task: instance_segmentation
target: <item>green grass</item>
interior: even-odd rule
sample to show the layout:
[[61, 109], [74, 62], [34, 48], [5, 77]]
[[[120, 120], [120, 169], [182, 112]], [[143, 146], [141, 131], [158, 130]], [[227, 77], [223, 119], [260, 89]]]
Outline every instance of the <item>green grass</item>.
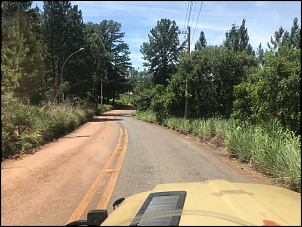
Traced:
[[101, 113], [109, 111], [113, 109], [113, 106], [111, 105], [107, 105], [103, 104], [105, 105], [98, 105], [97, 108], [96, 115], [100, 115]]
[[[218, 136], [228, 151], [230, 157], [235, 157], [243, 162], [248, 163], [256, 168], [260, 171], [274, 178], [275, 180], [288, 185], [292, 190], [301, 192], [301, 136], [295, 136], [293, 132], [288, 131], [284, 131], [278, 121], [268, 121], [260, 125], [251, 125], [245, 122], [236, 122], [231, 119], [227, 120], [218, 118], [202, 119], [188, 119], [173, 117], [164, 119], [163, 125], [185, 134], [190, 133], [198, 137], [202, 140], [206, 141], [214, 136]], [[137, 111], [132, 114], [139, 119], [154, 123], [158, 123], [154, 113], [150, 111]]]
[[42, 106], [23, 105], [16, 99], [8, 95], [4, 95], [0, 97], [2, 102], [1, 109], [1, 121], [2, 125], [1, 140], [2, 158], [7, 158], [31, 152], [33, 148], [37, 148], [41, 145], [63, 136], [79, 127], [81, 125], [93, 118], [93, 116], [112, 109], [112, 106], [108, 105], [99, 105], [95, 114], [95, 106], [92, 104], [71, 104], [68, 100], [61, 104], [49, 103]]
[[135, 118], [139, 118], [138, 119], [153, 123], [156, 123], [156, 117], [155, 113], [154, 113], [151, 111], [136, 111], [133, 113], [131, 114], [137, 117]]

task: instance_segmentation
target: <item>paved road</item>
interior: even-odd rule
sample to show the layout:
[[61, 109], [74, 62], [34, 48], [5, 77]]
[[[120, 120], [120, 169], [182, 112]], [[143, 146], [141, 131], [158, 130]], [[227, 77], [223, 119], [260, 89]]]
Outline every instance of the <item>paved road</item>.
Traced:
[[[105, 199], [110, 200], [107, 206], [108, 212], [112, 212], [112, 203], [117, 199], [153, 189], [158, 183], [195, 182], [211, 179], [224, 179], [234, 182], [253, 182], [250, 177], [245, 176], [235, 168], [220, 161], [216, 155], [197, 141], [166, 128], [138, 120], [130, 116], [131, 110], [114, 110], [84, 125], [74, 132], [55, 142], [44, 146], [36, 154], [25, 157], [21, 160], [12, 160], [1, 164], [1, 225], [64, 225], [72, 215], [79, 214], [80, 219], [85, 218], [88, 211], [97, 207], [100, 200], [103, 199], [108, 186], [112, 180], [109, 172], [102, 179], [102, 172], [109, 169], [108, 163], [113, 154], [117, 151], [117, 159], [125, 151], [125, 157], [120, 159], [122, 164], [116, 181], [113, 181], [112, 191], [108, 190], [109, 195]], [[121, 128], [127, 131], [128, 144], [126, 150], [120, 151], [117, 144]], [[126, 143], [124, 138], [122, 143]]]
[[244, 176], [233, 167], [220, 161], [217, 157], [211, 150], [204, 146], [198, 141], [194, 140], [190, 137], [158, 125], [149, 123], [135, 119], [129, 115], [121, 115], [119, 123], [122, 127], [127, 129], [129, 137], [129, 141], [124, 161], [116, 184], [110, 200], [107, 207], [108, 211], [112, 212], [112, 204], [117, 199], [145, 191], [152, 190], [157, 184], [168, 183], [173, 183], [196, 182], [203, 181], [209, 179], [225, 179], [232, 182], [243, 182], [250, 183], [254, 181], [249, 178]]

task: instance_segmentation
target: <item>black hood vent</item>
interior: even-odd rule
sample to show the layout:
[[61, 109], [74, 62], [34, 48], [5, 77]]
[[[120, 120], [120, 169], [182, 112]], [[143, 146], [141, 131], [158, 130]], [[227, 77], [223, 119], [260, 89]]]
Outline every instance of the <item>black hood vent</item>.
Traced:
[[151, 193], [146, 200], [140, 209], [132, 222], [129, 226], [178, 226], [180, 219], [184, 203], [186, 196], [186, 191], [168, 191], [170, 192], [165, 192]]

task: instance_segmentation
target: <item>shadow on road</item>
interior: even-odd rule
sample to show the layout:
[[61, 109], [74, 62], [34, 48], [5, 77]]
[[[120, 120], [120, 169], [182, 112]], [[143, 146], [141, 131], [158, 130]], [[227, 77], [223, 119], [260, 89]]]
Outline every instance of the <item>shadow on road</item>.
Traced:
[[[110, 113], [106, 112], [108, 113], [103, 113], [99, 115], [95, 116], [98, 117], [103, 117], [101, 118], [95, 118], [91, 120], [89, 121], [91, 122], [96, 122], [113, 121], [120, 121], [124, 120], [122, 118], [126, 117], [130, 117], [131, 112], [121, 113]], [[108, 117], [118, 117], [113, 119], [111, 118], [106, 118]], [[128, 110], [130, 109], [126, 109], [124, 110]]]
[[131, 115], [128, 113], [123, 113], [115, 114], [111, 114], [107, 113], [109, 114], [104, 113], [104, 114], [99, 115], [102, 116], [113, 116], [124, 117], [128, 117]]
[[[122, 121], [123, 119], [118, 118], [114, 119], [104, 118], [95, 118], [89, 121], [92, 122], [99, 122], [114, 121]], [[113, 115], [111, 116], [115, 116], [117, 115]], [[107, 116], [109, 116], [108, 114]]]

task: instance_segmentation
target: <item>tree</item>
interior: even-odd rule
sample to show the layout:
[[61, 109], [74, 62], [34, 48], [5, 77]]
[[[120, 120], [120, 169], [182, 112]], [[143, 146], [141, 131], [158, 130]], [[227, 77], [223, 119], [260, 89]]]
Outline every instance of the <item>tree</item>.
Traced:
[[41, 84], [41, 75], [43, 72], [41, 50], [41, 46], [36, 34], [38, 25], [36, 20], [38, 12], [38, 8], [30, 9], [32, 2], [12, 2], [6, 1], [1, 3], [2, 10], [1, 21], [2, 44], [1, 53], [1, 94], [5, 94], [11, 92], [22, 101], [28, 103], [35, 93], [38, 88]]
[[186, 53], [181, 55], [177, 73], [172, 76], [170, 85], [171, 89], [174, 94], [173, 104], [170, 106], [174, 115], [181, 116], [184, 110], [185, 90], [185, 77], [190, 81], [189, 100], [190, 117], [196, 118], [219, 117], [229, 117], [232, 111], [232, 103], [234, 99], [233, 94], [233, 87], [246, 79], [246, 75], [243, 69], [246, 67], [256, 66], [254, 55], [249, 55], [245, 52], [236, 52], [225, 47], [209, 46], [203, 48], [199, 51], [195, 51], [190, 54]]
[[93, 87], [90, 86], [91, 92], [90, 94], [94, 101], [96, 98], [99, 103], [101, 96], [100, 88], [101, 90], [101, 81], [107, 76], [108, 72], [105, 67], [107, 63], [112, 60], [112, 55], [106, 49], [100, 31], [100, 25], [91, 22], [87, 22], [85, 26], [86, 53], [86, 57], [84, 62], [83, 67], [86, 72], [89, 72], [88, 79]]
[[274, 40], [272, 36], [270, 40], [271, 44], [271, 46], [269, 42], [267, 44], [269, 48], [270, 49], [274, 51], [277, 51], [282, 42], [282, 37], [285, 30], [281, 26], [278, 31], [276, 31], [274, 35]]
[[298, 21], [298, 19], [296, 18], [294, 18], [293, 25], [291, 29], [289, 40], [290, 40], [290, 47], [293, 48], [297, 49], [301, 49], [301, 28], [299, 28]]
[[264, 61], [264, 51], [262, 47], [261, 42], [259, 46], [258, 46], [256, 55], [258, 60], [258, 64], [261, 65], [262, 68]]
[[199, 39], [196, 43], [195, 46], [195, 50], [201, 50], [204, 46], [205, 48], [207, 44], [204, 33], [205, 32], [201, 31]]
[[226, 38], [223, 43], [223, 45], [227, 47], [227, 48], [235, 51], [235, 52], [239, 51], [240, 52], [245, 51], [249, 54], [251, 54], [255, 55], [255, 54], [252, 48], [251, 44], [249, 44], [249, 38], [248, 34], [247, 29], [245, 26], [245, 20], [244, 18], [240, 27], [239, 27], [234, 24], [232, 24], [232, 27], [230, 31], [226, 32]]
[[242, 120], [248, 120], [253, 123], [260, 123], [269, 119], [278, 119], [284, 127], [295, 132], [296, 134], [300, 134], [300, 123], [301, 119], [300, 100], [300, 94], [301, 90], [300, 86], [301, 64], [301, 49], [296, 50], [284, 46], [280, 46], [277, 56], [273, 51], [266, 52], [264, 57], [265, 61], [262, 69], [258, 68], [250, 68], [247, 75], [247, 80], [235, 87], [234, 94], [236, 99], [233, 105], [233, 110], [232, 117]]
[[[43, 8], [42, 19], [41, 24], [42, 42], [44, 46], [44, 63], [46, 67], [46, 73], [45, 77], [46, 89], [50, 89], [54, 92], [53, 96], [58, 98], [60, 90], [61, 68], [65, 60], [72, 52], [67, 54], [67, 53], [64, 54], [66, 46], [65, 41], [67, 37], [66, 32], [67, 28], [66, 19], [67, 9], [71, 7], [70, 2], [54, 1], [44, 1]], [[67, 57], [63, 59], [63, 55]]]
[[293, 24], [290, 32], [287, 31], [282, 28], [282, 26], [280, 27], [278, 31], [275, 32], [274, 37], [275, 38], [271, 37], [270, 42], [271, 43], [268, 42], [267, 44], [270, 50], [275, 51], [273, 52], [278, 52], [278, 51], [281, 46], [285, 46], [289, 48], [296, 49], [301, 49], [301, 29], [298, 24], [298, 19], [296, 18], [294, 18]]
[[236, 23], [232, 24], [232, 27], [230, 31], [228, 32], [226, 32], [226, 40], [224, 40], [224, 46], [226, 46], [226, 47], [235, 51], [238, 51], [239, 49], [239, 41], [238, 30], [238, 26], [237, 26], [234, 24]]
[[112, 55], [112, 59], [106, 63], [105, 67], [108, 73], [105, 82], [104, 91], [106, 98], [106, 102], [108, 103], [110, 98], [112, 98], [114, 103], [115, 98], [117, 98], [120, 93], [127, 91], [127, 84], [125, 79], [128, 69], [131, 65], [129, 55], [130, 55], [129, 46], [123, 40], [125, 33], [121, 32], [121, 24], [112, 20], [106, 21], [108, 20], [103, 20], [100, 24], [100, 35], [104, 43], [106, 50]]
[[51, 90], [55, 93], [53, 95], [58, 98], [63, 85], [64, 95], [84, 97], [90, 88], [91, 83], [89, 80], [89, 72], [85, 71], [83, 66], [84, 60], [85, 50], [74, 55], [66, 63], [66, 61], [71, 54], [77, 51], [85, 46], [85, 39], [84, 30], [85, 26], [83, 22], [81, 10], [78, 10], [78, 6], [76, 5], [72, 7], [70, 1], [45, 1], [43, 6], [44, 10], [41, 16], [41, 35], [44, 48], [44, 61], [47, 71], [45, 77], [46, 90]]
[[134, 103], [138, 110], [147, 110], [149, 107], [151, 103], [151, 99], [153, 98], [153, 95], [151, 91], [154, 86], [153, 80], [152, 79], [152, 75], [148, 73], [148, 72], [145, 68], [144, 71], [137, 72], [138, 74], [134, 78], [135, 81], [133, 89], [133, 95]]
[[152, 34], [148, 34], [149, 42], [143, 43], [140, 50], [143, 55], [143, 59], [147, 61], [143, 65], [149, 67], [150, 73], [154, 74], [153, 75], [153, 79], [155, 84], [161, 84], [166, 86], [169, 82], [172, 74], [176, 73], [176, 65], [179, 60], [179, 53], [185, 49], [185, 41], [180, 46], [179, 41], [179, 35], [181, 32], [175, 22], [168, 19], [162, 19], [157, 22], [157, 26], [149, 31]]

